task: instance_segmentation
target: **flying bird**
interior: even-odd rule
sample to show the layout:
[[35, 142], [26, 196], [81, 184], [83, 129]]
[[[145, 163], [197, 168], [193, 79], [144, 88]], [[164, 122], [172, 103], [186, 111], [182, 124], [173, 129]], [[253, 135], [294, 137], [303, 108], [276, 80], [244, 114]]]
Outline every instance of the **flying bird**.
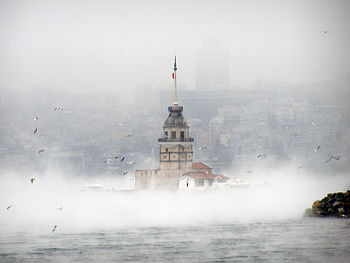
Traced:
[[33, 182], [34, 184], [35, 178], [31, 178], [30, 181], [33, 185]]
[[206, 149], [206, 146], [202, 147], [197, 148], [200, 150], [198, 151], [202, 151]]
[[14, 205], [11, 205], [6, 208], [8, 210]]
[[127, 164], [130, 165], [134, 164], [136, 162], [134, 161], [128, 161]]
[[124, 176], [125, 175], [129, 172], [125, 171], [124, 171], [122, 175]]
[[63, 206], [59, 207], [55, 209], [61, 211], [63, 210]]
[[51, 233], [52, 231], [52, 233], [56, 231], [57, 227], [57, 225], [55, 225], [52, 230]]
[[320, 145], [318, 145], [314, 150], [315, 152], [319, 150], [320, 149]]
[[115, 155], [114, 159], [118, 159], [119, 157], [118, 153], [117, 155]]
[[248, 173], [246, 174], [251, 174], [252, 172], [252, 170], [250, 170], [246, 172]]
[[323, 30], [322, 33], [324, 34], [328, 34], [328, 31], [327, 30]]
[[35, 115], [34, 120], [38, 120], [40, 118], [36, 116]]
[[55, 107], [54, 110], [55, 111], [59, 110], [63, 110], [63, 107], [59, 106], [57, 107]]
[[127, 133], [129, 134], [125, 134], [125, 137], [130, 138], [128, 137], [132, 136], [132, 133]]
[[44, 149], [40, 149], [38, 152], [40, 155], [40, 153], [44, 152]]
[[332, 155], [329, 159], [324, 162], [327, 163], [333, 159], [338, 160], [340, 159], [340, 156], [336, 156]]
[[126, 158], [123, 156], [120, 161], [121, 162]]
[[264, 154], [259, 154], [258, 153], [257, 158], [263, 158], [267, 156]]
[[36, 133], [38, 130], [36, 127], [33, 133], [33, 134], [37, 134]]

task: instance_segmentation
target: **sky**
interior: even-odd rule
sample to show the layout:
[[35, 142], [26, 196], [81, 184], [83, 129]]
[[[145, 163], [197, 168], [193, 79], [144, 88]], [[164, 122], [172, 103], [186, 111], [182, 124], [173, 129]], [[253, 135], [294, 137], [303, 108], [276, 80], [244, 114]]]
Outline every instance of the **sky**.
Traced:
[[217, 39], [229, 55], [230, 85], [245, 88], [257, 80], [293, 83], [308, 82], [317, 82], [332, 79], [335, 75], [349, 73], [350, 63], [350, 1], [333, 0], [289, 1], [258, 1], [252, 0], [210, 1], [171, 1], [167, 0], [133, 1], [78, 1], [34, 1], [2, 0], [0, 4], [0, 88], [22, 88], [41, 87], [76, 92], [124, 92], [145, 87], [168, 89], [173, 83], [171, 78], [174, 56], [177, 55], [178, 69], [177, 76], [179, 85], [189, 89], [194, 89], [196, 78], [196, 55], [202, 50], [209, 39]]

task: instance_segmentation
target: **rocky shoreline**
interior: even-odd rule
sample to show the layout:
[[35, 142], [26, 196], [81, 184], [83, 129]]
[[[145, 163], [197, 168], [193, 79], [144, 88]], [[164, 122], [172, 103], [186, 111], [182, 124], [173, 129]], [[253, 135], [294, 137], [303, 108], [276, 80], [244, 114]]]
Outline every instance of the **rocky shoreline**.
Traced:
[[305, 210], [304, 217], [333, 217], [346, 218], [350, 218], [350, 189], [346, 192], [330, 193], [320, 201], [318, 199], [313, 203], [312, 208], [308, 208]]

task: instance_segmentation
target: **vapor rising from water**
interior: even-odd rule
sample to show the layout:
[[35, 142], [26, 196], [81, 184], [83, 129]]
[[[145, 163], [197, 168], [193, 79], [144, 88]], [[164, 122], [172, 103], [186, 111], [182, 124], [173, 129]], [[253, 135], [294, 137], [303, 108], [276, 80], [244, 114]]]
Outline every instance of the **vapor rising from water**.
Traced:
[[[301, 217], [306, 207], [310, 207], [313, 201], [332, 191], [343, 191], [347, 182], [346, 177], [338, 176], [332, 178], [301, 174], [290, 168], [267, 169], [247, 178], [247, 182], [251, 183], [250, 188], [240, 189], [220, 190], [203, 192], [148, 192], [144, 191], [128, 192], [82, 192], [81, 188], [86, 183], [98, 183], [110, 188], [117, 189], [130, 188], [133, 182], [126, 178], [116, 178], [99, 176], [91, 179], [71, 177], [57, 172], [51, 171], [41, 175], [5, 174], [0, 177], [0, 231], [24, 231], [33, 230], [50, 232], [53, 226], [57, 225], [57, 231], [65, 232], [129, 226], [149, 226], [229, 222], [245, 220], [275, 220]], [[30, 177], [36, 177], [35, 183], [30, 183]]]

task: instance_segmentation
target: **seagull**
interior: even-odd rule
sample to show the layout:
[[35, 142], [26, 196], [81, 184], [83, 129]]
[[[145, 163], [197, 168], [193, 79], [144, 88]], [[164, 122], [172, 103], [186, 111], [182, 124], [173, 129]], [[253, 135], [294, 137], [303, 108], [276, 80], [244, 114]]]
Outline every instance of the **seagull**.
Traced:
[[34, 120], [38, 120], [40, 118], [36, 116], [35, 115]]
[[30, 181], [32, 183], [34, 183], [35, 178], [31, 178]]
[[122, 175], [124, 176], [125, 175], [129, 172], [125, 171], [124, 171]]
[[132, 133], [129, 133], [125, 135], [125, 137], [129, 137], [132, 136]]
[[322, 33], [324, 34], [328, 34], [328, 31], [327, 30], [323, 30]]
[[40, 149], [38, 152], [40, 155], [40, 153], [44, 152], [44, 149]]
[[125, 127], [126, 123], [126, 121], [123, 122], [118, 124], [122, 127]]
[[340, 156], [336, 156], [332, 155], [329, 159], [324, 162], [327, 163], [333, 159], [338, 160], [340, 159]]
[[264, 154], [259, 154], [258, 153], [257, 158], [261, 158], [260, 157], [262, 158], [267, 156]]
[[63, 107], [59, 106], [57, 107], [55, 107], [54, 110], [55, 111], [59, 110], [63, 110]]
[[320, 149], [320, 145], [318, 145], [314, 150], [315, 152], [319, 150]]
[[118, 159], [119, 157], [118, 153], [117, 155], [115, 155], [114, 159]]
[[128, 161], [127, 164], [130, 165], [134, 164], [136, 162], [134, 161]]
[[252, 170], [250, 170], [246, 172], [248, 173], [246, 174], [251, 174], [252, 172]]
[[121, 162], [126, 158], [123, 156], [120, 161]]
[[33, 133], [33, 134], [37, 134], [36, 133], [38, 130], [36, 127]]
[[14, 205], [11, 205], [6, 208], [8, 210]]
[[53, 232], [51, 233], [55, 232], [56, 228], [57, 230], [57, 225], [55, 225], [51, 232]]
[[206, 149], [206, 146], [202, 147], [197, 148], [200, 150], [198, 151], [202, 151]]
[[55, 209], [61, 211], [63, 210], [63, 206], [59, 207]]

